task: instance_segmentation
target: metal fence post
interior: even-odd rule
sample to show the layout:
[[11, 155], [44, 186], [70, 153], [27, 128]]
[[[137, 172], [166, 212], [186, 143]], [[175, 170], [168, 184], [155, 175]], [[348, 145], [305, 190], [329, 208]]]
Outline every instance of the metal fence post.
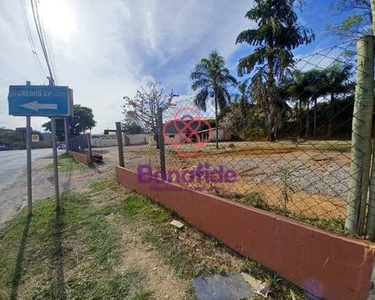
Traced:
[[91, 135], [89, 132], [86, 136], [87, 140], [88, 150], [90, 158], [92, 158], [92, 152], [91, 139]]
[[116, 128], [117, 142], [118, 146], [119, 164], [122, 167], [126, 166], [125, 165], [124, 161], [123, 144], [122, 137], [121, 122], [116, 122]]
[[[363, 234], [365, 222], [367, 196], [368, 192], [369, 175], [371, 156], [371, 140], [372, 118], [374, 95], [374, 48], [372, 36], [365, 36], [357, 40], [357, 83], [355, 93], [355, 99], [352, 126], [352, 144], [349, 189], [347, 201], [347, 207], [345, 228], [355, 232], [360, 235]], [[374, 200], [370, 207], [374, 210]]]
[[68, 117], [64, 117], [64, 128], [65, 142], [66, 154], [68, 154], [69, 148], [69, 138], [68, 121]]
[[160, 107], [158, 107], [157, 112], [157, 124], [160, 153], [160, 168], [162, 179], [165, 180], [166, 178], [166, 171], [165, 152], [165, 147], [163, 133], [163, 109]]

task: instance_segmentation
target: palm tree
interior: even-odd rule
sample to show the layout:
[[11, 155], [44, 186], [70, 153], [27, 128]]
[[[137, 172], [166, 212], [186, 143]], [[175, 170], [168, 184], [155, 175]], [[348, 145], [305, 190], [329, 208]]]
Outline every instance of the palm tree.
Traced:
[[[307, 74], [297, 70], [294, 73], [294, 78], [293, 82], [289, 85], [289, 91], [291, 96], [291, 100], [294, 100], [296, 103], [296, 107], [298, 119], [299, 129], [299, 136], [301, 136], [303, 127], [302, 125], [304, 116], [303, 109], [303, 105], [307, 109], [306, 116], [307, 114], [307, 119], [306, 123], [309, 121], [308, 118], [309, 102], [311, 95], [310, 91], [305, 87], [309, 87], [308, 80], [308, 76], [305, 75]], [[308, 125], [306, 124], [306, 130], [305, 136], [307, 135], [308, 129]]]
[[349, 80], [351, 76], [352, 66], [353, 65], [347, 64], [342, 65], [338, 64], [334, 64], [326, 69], [327, 74], [327, 78], [326, 85], [325, 89], [330, 96], [329, 108], [328, 113], [328, 120], [329, 120], [328, 124], [327, 137], [331, 137], [333, 129], [333, 124], [335, 111], [335, 107], [336, 95], [346, 94], [354, 90], [353, 84]]
[[[308, 137], [310, 133], [310, 105], [312, 104], [314, 107], [314, 136], [316, 136], [316, 119], [317, 99], [322, 96], [326, 95], [326, 86], [327, 81], [326, 70], [311, 69], [311, 70], [305, 72], [297, 71], [294, 72], [294, 79], [289, 88], [289, 91], [293, 100], [297, 101], [299, 105], [299, 121], [300, 135], [302, 135], [302, 120], [305, 115], [305, 137]], [[305, 112], [302, 111], [302, 105], [305, 109]]]
[[[312, 102], [314, 110], [313, 111], [313, 137], [316, 137], [317, 131], [317, 104], [318, 98], [325, 96], [327, 92], [326, 91], [327, 73], [325, 69], [321, 70], [322, 69], [313, 69], [306, 72], [306, 76], [308, 77], [309, 86], [305, 87], [310, 91], [311, 97], [310, 101]], [[307, 128], [306, 132], [309, 133], [309, 128]]]
[[231, 99], [230, 95], [227, 89], [228, 84], [236, 84], [236, 79], [232, 76], [231, 76], [229, 71], [225, 66], [225, 61], [223, 57], [219, 55], [215, 50], [210, 53], [208, 58], [202, 58], [199, 63], [196, 65], [194, 70], [191, 74], [191, 78], [193, 81], [191, 88], [195, 91], [199, 91], [193, 100], [196, 106], [204, 111], [207, 109], [207, 101], [212, 98], [214, 98], [215, 112], [216, 140], [216, 147], [218, 150], [218, 106], [220, 111], [224, 111]]
[[238, 92], [235, 96], [235, 101], [239, 104], [241, 120], [242, 128], [242, 133], [244, 137], [245, 133], [244, 135], [245, 127], [245, 121], [248, 109], [249, 104], [253, 104], [250, 95], [250, 87], [249, 83], [250, 79], [246, 79], [245, 81], [239, 82], [237, 86]]
[[239, 83], [238, 83], [237, 87], [239, 92], [236, 96], [237, 99], [240, 105], [241, 113], [243, 120], [246, 116], [247, 108], [248, 104], [252, 104], [252, 100], [250, 96], [250, 88], [249, 83], [250, 79], [247, 79], [243, 81]]
[[247, 43], [252, 46], [256, 46], [255, 50], [249, 55], [240, 60], [237, 69], [240, 76], [256, 71], [252, 79], [251, 86], [252, 96], [261, 106], [270, 141], [275, 141], [278, 128], [281, 126], [281, 121], [282, 111], [285, 106], [282, 99], [278, 96], [277, 87], [277, 83], [284, 80], [287, 76], [291, 74], [291, 69], [294, 65], [294, 57], [292, 51], [302, 44], [308, 44], [314, 40], [315, 36], [310, 30], [298, 24], [298, 18], [293, 9], [296, 2], [301, 4], [301, 1], [295, 0], [254, 0], [255, 4], [254, 8], [248, 11], [245, 17], [257, 23], [258, 28], [254, 29], [249, 29], [241, 32], [237, 38], [236, 43]]

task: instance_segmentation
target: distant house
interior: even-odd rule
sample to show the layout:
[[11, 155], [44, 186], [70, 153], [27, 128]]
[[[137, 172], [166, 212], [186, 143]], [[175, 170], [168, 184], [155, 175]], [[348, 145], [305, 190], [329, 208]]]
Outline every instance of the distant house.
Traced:
[[[165, 130], [165, 141], [167, 144], [174, 141], [176, 142], [180, 142], [187, 138], [189, 138], [193, 143], [198, 141], [203, 142], [211, 142], [216, 141], [216, 134], [215, 127], [210, 128], [207, 124], [207, 120], [203, 121], [197, 120], [185, 121], [177, 120], [174, 122], [172, 120], [167, 123], [163, 126], [167, 126]], [[218, 137], [219, 141], [231, 141], [231, 132], [230, 130], [219, 127], [218, 132]]]

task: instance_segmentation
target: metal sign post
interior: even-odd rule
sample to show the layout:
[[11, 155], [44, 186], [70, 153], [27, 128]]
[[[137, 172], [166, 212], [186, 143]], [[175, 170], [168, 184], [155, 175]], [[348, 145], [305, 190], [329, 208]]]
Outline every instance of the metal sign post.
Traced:
[[26, 116], [26, 137], [27, 159], [27, 177], [28, 199], [28, 212], [30, 216], [32, 213], [32, 191], [31, 156], [31, 116], [36, 116], [51, 117], [52, 144], [53, 148], [54, 172], [54, 180], [56, 203], [56, 210], [60, 209], [59, 185], [58, 176], [58, 162], [56, 136], [56, 116], [67, 117], [72, 115], [73, 105], [73, 92], [68, 87], [60, 86], [31, 86], [29, 81], [25, 86], [10, 86], [8, 98], [9, 106], [9, 114], [16, 116]]
[[56, 206], [56, 210], [59, 211], [60, 209], [60, 203], [59, 190], [58, 171], [58, 159], [57, 152], [56, 133], [56, 122], [55, 117], [51, 117], [51, 121], [52, 141], [53, 154], [54, 168], [54, 184], [55, 190]]
[[[27, 160], [27, 191], [28, 211], [28, 215], [31, 216], [32, 214], [32, 184], [31, 155], [31, 117], [27, 115], [26, 120], [26, 140]], [[31, 82], [27, 81], [25, 85], [30, 86]]]
[[28, 215], [31, 216], [32, 214], [32, 185], [31, 156], [31, 117], [27, 115], [26, 120], [26, 139], [27, 159], [27, 192], [28, 198], [27, 196], [28, 202]]

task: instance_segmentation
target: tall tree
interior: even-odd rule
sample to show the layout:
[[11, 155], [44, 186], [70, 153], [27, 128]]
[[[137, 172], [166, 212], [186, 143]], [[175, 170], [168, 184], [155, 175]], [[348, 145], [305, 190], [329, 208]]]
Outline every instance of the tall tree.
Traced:
[[239, 85], [237, 87], [239, 92], [236, 96], [236, 100], [239, 102], [241, 111], [242, 118], [245, 118], [246, 116], [246, 111], [248, 104], [253, 104], [252, 101], [250, 94], [250, 84], [249, 86], [250, 79], [247, 79], [237, 84]]
[[299, 128], [299, 136], [302, 137], [303, 123], [303, 118], [306, 116], [305, 136], [309, 135], [308, 134], [309, 121], [308, 118], [310, 104], [311, 92], [307, 87], [309, 86], [309, 79], [307, 74], [297, 70], [294, 73], [294, 82], [290, 85], [289, 90], [291, 95], [291, 99], [297, 103], [296, 105], [298, 118]]
[[[294, 72], [294, 77], [293, 81], [289, 86], [289, 91], [291, 96], [298, 104], [299, 109], [298, 113], [299, 117], [300, 135], [302, 135], [302, 122], [305, 117], [305, 137], [308, 137], [310, 133], [310, 107], [313, 107], [314, 111], [313, 123], [314, 133], [314, 137], [316, 136], [317, 124], [317, 118], [316, 114], [317, 108], [317, 98], [324, 96], [328, 93], [327, 84], [327, 70], [316, 69], [312, 69], [305, 72], [297, 71]], [[304, 110], [301, 108], [304, 107]]]
[[[96, 125], [96, 121], [94, 120], [94, 116], [91, 108], [79, 105], [80, 104], [74, 104], [74, 117], [69, 117], [68, 127], [70, 138], [78, 136], [88, 130], [92, 129]], [[56, 117], [56, 134], [59, 140], [65, 140], [64, 123], [64, 119], [60, 117]], [[47, 131], [51, 131], [51, 120], [42, 125]]]
[[343, 39], [354, 38], [365, 35], [370, 34], [375, 31], [373, 29], [373, 17], [374, 13], [372, 7], [374, 7], [374, 0], [339, 0], [334, 4], [332, 5], [332, 9], [339, 14], [343, 13], [352, 12], [352, 14], [344, 19], [341, 23], [328, 25], [326, 29], [330, 33], [338, 36], [338, 37]]
[[129, 118], [135, 121], [147, 131], [153, 131], [157, 147], [159, 147], [159, 139], [157, 127], [157, 111], [159, 107], [164, 111], [174, 105], [173, 100], [177, 95], [171, 90], [168, 94], [164, 94], [164, 90], [160, 86], [160, 82], [154, 82], [150, 81], [143, 87], [136, 91], [136, 95], [132, 98], [125, 96], [125, 103], [122, 107], [126, 122]]
[[352, 66], [349, 64], [334, 64], [326, 69], [327, 75], [326, 87], [327, 91], [330, 96], [329, 108], [328, 113], [328, 122], [327, 137], [331, 137], [333, 130], [333, 126], [335, 114], [335, 103], [337, 95], [344, 95], [348, 93], [353, 91], [354, 87], [353, 83], [350, 82], [350, 78], [352, 73]]
[[236, 84], [236, 79], [232, 76], [231, 76], [229, 71], [225, 66], [225, 61], [223, 57], [219, 55], [217, 51], [213, 50], [209, 55], [208, 58], [202, 58], [198, 64], [196, 65], [194, 70], [191, 74], [191, 78], [193, 81], [191, 88], [198, 92], [194, 99], [194, 104], [205, 112], [207, 108], [207, 102], [214, 97], [215, 113], [216, 139], [216, 147], [218, 150], [218, 109], [223, 112], [231, 100], [231, 97], [227, 89], [228, 84]]
[[251, 84], [252, 95], [255, 101], [260, 104], [264, 117], [269, 140], [274, 142], [277, 134], [277, 130], [281, 125], [281, 118], [285, 105], [279, 96], [277, 90], [277, 82], [283, 81], [291, 73], [291, 69], [294, 65], [294, 57], [292, 51], [302, 44], [309, 44], [314, 40], [315, 36], [310, 29], [305, 28], [298, 23], [298, 17], [294, 10], [294, 6], [297, 2], [302, 8], [302, 2], [297, 0], [254, 0], [255, 4], [254, 8], [248, 11], [245, 17], [252, 21], [256, 22], [258, 27], [255, 29], [249, 29], [241, 32], [237, 38], [236, 43], [247, 43], [252, 46], [256, 46], [254, 52], [240, 60], [237, 69], [239, 76], [255, 71]]
[[[309, 84], [306, 88], [310, 91], [311, 95], [311, 99], [310, 100], [313, 105], [313, 136], [316, 137], [317, 133], [317, 114], [318, 102], [318, 98], [325, 96], [327, 93], [327, 73], [326, 69], [314, 69], [307, 71], [307, 75]], [[307, 131], [306, 130], [308, 136], [309, 133], [307, 129]]]

